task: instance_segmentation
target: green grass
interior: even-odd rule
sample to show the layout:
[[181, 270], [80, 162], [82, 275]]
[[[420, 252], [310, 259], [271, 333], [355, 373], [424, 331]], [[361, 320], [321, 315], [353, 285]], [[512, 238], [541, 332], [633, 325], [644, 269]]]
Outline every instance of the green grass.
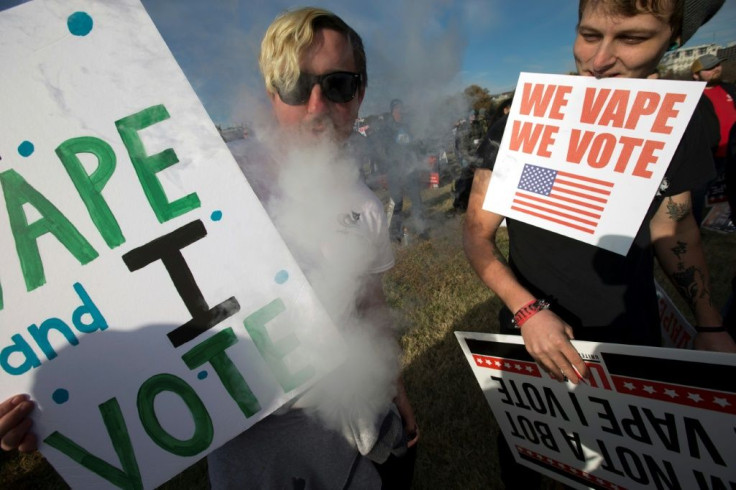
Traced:
[[[415, 473], [415, 489], [500, 489], [495, 442], [497, 427], [490, 410], [454, 336], [457, 330], [491, 332], [497, 329], [496, 315], [501, 305], [498, 299], [482, 285], [467, 263], [461, 248], [461, 227], [464, 216], [447, 216], [452, 200], [450, 185], [437, 189], [430, 189], [425, 192], [431, 226], [430, 239], [424, 241], [412, 236], [409, 247], [396, 247], [397, 265], [385, 276], [385, 288], [390, 305], [395, 309], [402, 334], [401, 341], [404, 351], [404, 380], [420, 426], [421, 437]], [[0, 488], [67, 488], [52, 469], [39, 455], [21, 456], [12, 453], [0, 455]], [[724, 235], [704, 231], [703, 238], [713, 279], [713, 295], [717, 304], [723, 304], [728, 294], [735, 264], [736, 234]], [[204, 460], [161, 487], [166, 489], [207, 488], [206, 468]], [[501, 249], [506, 249], [506, 234], [501, 231]], [[660, 281], [667, 289], [668, 283], [660, 276]]]

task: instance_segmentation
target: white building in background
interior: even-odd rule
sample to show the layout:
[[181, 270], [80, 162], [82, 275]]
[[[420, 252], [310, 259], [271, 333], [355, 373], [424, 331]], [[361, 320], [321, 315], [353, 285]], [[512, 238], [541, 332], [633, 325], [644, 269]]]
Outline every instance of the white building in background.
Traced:
[[689, 47], [685, 47], [666, 53], [660, 65], [661, 71], [675, 73], [673, 74], [684, 73], [689, 73], [693, 62], [698, 58], [706, 54], [711, 54], [716, 55], [721, 47], [717, 44], [712, 43]]

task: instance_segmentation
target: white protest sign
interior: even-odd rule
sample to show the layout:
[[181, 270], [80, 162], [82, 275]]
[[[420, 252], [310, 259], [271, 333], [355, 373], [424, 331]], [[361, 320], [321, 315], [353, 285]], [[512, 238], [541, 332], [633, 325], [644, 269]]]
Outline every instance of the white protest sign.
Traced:
[[458, 340], [517, 462], [575, 488], [616, 489], [651, 489], [733, 488], [736, 483], [736, 383], [736, 357], [732, 354], [573, 341], [591, 373], [590, 383], [576, 385], [555, 381], [542, 371], [527, 352], [520, 336], [456, 332]]
[[693, 349], [693, 343], [697, 332], [685, 317], [679, 310], [666, 292], [656, 280], [655, 282], [656, 292], [658, 300], [660, 322], [662, 337], [662, 347], [685, 348]]
[[338, 363], [343, 342], [139, 1], [37, 0], [0, 13], [0, 60], [5, 69], [0, 81], [3, 109], [0, 136], [0, 365], [0, 400], [16, 393], [30, 393], [38, 405], [33, 422], [43, 453], [73, 488], [152, 488], [162, 483], [299, 394]]
[[661, 80], [619, 79], [521, 73], [483, 208], [623, 255], [627, 253], [665, 173], [704, 87], [704, 83]]

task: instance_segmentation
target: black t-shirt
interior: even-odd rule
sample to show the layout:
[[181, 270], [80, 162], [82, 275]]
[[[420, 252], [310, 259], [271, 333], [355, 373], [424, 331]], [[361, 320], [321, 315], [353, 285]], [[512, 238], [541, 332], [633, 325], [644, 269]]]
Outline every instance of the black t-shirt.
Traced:
[[[648, 211], [628, 254], [624, 256], [551, 232], [514, 220], [507, 220], [510, 244], [510, 266], [523, 286], [537, 297], [549, 299], [556, 314], [573, 327], [576, 339], [644, 345], [660, 345], [658, 308], [653, 276], [653, 252], [649, 224], [663, 199], [697, 187], [713, 178], [715, 174], [711, 151], [704, 133], [702, 102], [696, 109], [668, 168], [659, 190]], [[507, 327], [510, 314], [507, 309], [502, 316], [502, 327]]]

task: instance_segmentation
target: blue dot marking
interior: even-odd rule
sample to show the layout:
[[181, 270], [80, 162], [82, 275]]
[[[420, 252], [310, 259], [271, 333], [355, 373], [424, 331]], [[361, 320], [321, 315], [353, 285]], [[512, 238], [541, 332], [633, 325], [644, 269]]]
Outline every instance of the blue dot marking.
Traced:
[[68, 17], [67, 24], [70, 33], [76, 36], [86, 36], [93, 29], [93, 19], [85, 12], [78, 11], [72, 14]]
[[207, 378], [208, 376], [208, 372], [204, 370], [199, 372], [198, 371], [197, 377], [198, 379], [203, 380]]
[[222, 212], [223, 211], [218, 210], [211, 212], [211, 217], [212, 221], [219, 221], [221, 220], [223, 215]]
[[276, 274], [274, 279], [277, 284], [284, 284], [289, 279], [289, 275], [287, 271], [285, 270], [281, 270]]
[[69, 399], [69, 393], [66, 389], [60, 388], [53, 392], [52, 396], [52, 400], [56, 403], [60, 405], [66, 403]]
[[26, 140], [21, 143], [18, 147], [18, 152], [21, 156], [26, 157], [30, 156], [34, 151], [35, 149], [34, 144], [29, 141]]

